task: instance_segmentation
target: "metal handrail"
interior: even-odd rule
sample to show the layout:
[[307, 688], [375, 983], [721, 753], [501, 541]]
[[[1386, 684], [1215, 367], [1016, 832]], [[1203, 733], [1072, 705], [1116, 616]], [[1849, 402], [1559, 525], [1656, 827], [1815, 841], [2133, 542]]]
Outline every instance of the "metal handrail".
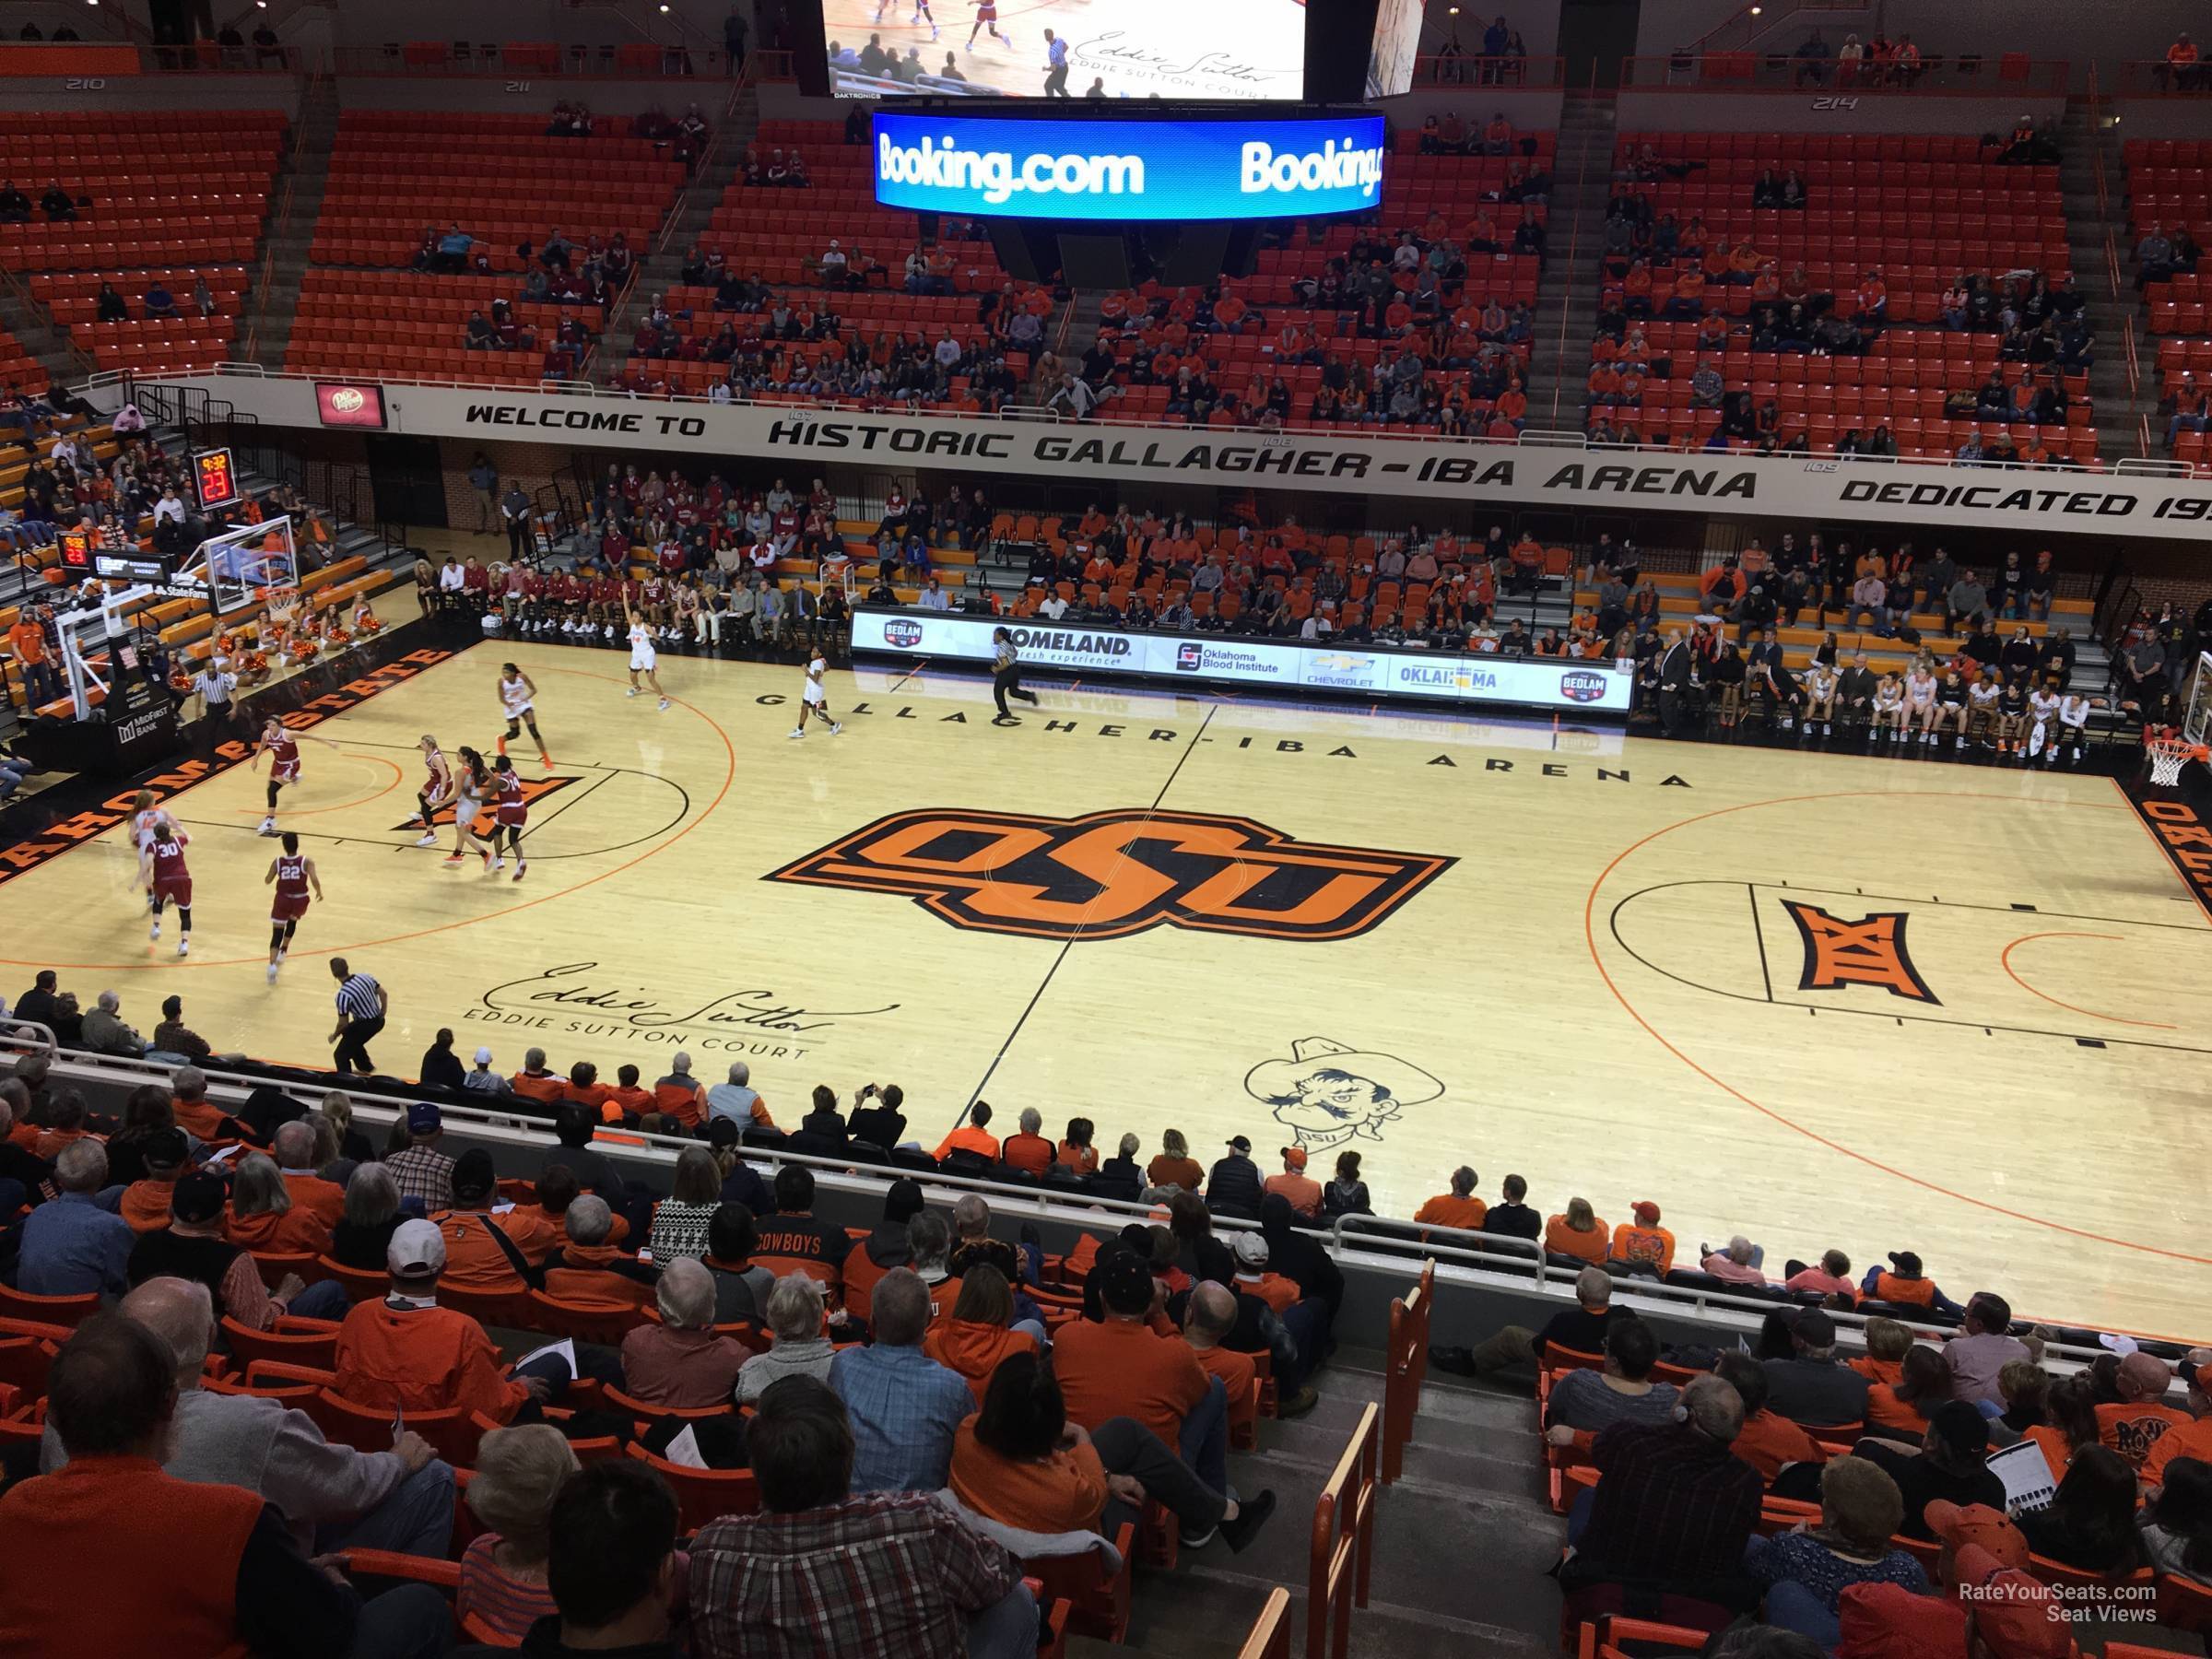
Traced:
[[1351, 1611], [1368, 1605], [1373, 1550], [1374, 1511], [1379, 1487], [1380, 1408], [1371, 1402], [1364, 1407], [1351, 1437], [1317, 1499], [1311, 1532], [1307, 1659], [1347, 1659]]
[[1416, 56], [1411, 85], [1415, 88], [1441, 86], [1478, 88], [1500, 91], [1558, 89], [1564, 88], [1566, 58], [1557, 55], [1514, 55], [1494, 56], [1452, 52]]
[[[453, 58], [450, 42], [425, 41], [365, 47], [335, 47], [315, 62], [316, 70], [337, 76], [502, 79], [524, 78], [563, 82], [667, 80], [688, 85], [725, 77], [728, 59], [720, 46], [696, 47], [679, 42], [639, 41], [660, 54], [654, 63], [625, 62], [615, 44], [541, 41], [500, 42], [498, 57]], [[690, 62], [691, 68], [670, 67], [671, 57]]]
[[1289, 1595], [1288, 1590], [1278, 1585], [1270, 1590], [1261, 1611], [1238, 1654], [1236, 1659], [1290, 1659], [1288, 1617]]
[[1801, 59], [1742, 51], [1624, 57], [1620, 62], [1621, 90], [1732, 94], [1752, 92], [1803, 93], [1809, 88], [1830, 88], [1843, 94], [1908, 98], [2039, 95], [2063, 98], [2072, 78], [2070, 60], [2035, 59], [2025, 62], [2025, 75], [2008, 75], [2002, 61], [1964, 54], [1951, 58], [1926, 56], [1905, 81], [1895, 71], [1878, 72], [1871, 65], [1841, 65], [1832, 59]]

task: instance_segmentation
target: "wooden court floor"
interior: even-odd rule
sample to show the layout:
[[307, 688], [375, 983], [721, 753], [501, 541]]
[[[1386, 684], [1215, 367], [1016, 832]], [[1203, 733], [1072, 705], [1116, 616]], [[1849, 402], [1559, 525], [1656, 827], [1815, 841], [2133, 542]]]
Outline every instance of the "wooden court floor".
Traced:
[[[2099, 777], [1646, 741], [1619, 735], [1052, 686], [1017, 728], [993, 726], [987, 688], [972, 678], [833, 670], [829, 690], [847, 729], [790, 742], [799, 668], [663, 658], [672, 709], [625, 697], [618, 653], [494, 644], [402, 660], [329, 701], [281, 820], [302, 835], [325, 884], [276, 985], [268, 985], [260, 775], [234, 766], [177, 794], [198, 894], [193, 956], [149, 944], [124, 830], [112, 829], [0, 884], [0, 956], [14, 981], [51, 965], [86, 999], [112, 985], [142, 1030], [171, 990], [209, 1041], [277, 1060], [327, 1064], [334, 952], [384, 982], [394, 1006], [375, 1061], [406, 1076], [440, 1025], [516, 1070], [527, 1044], [657, 1077], [681, 1046], [711, 1080], [741, 1056], [780, 1118], [796, 1119], [812, 1086], [902, 1082], [914, 1135], [932, 1147], [979, 1094], [1008, 1131], [1020, 1106], [1141, 1134], [1147, 1159], [1171, 1124], [1208, 1160], [1239, 1131], [1270, 1155], [1297, 1137], [1321, 1166], [1356, 1147], [1380, 1209], [1405, 1215], [1469, 1161], [1488, 1196], [1515, 1170], [1547, 1213], [1579, 1193], [1610, 1223], [1654, 1198], [1684, 1250], [1740, 1230], [1783, 1254], [1915, 1249], [1950, 1293], [2001, 1287], [2025, 1313], [2152, 1333], [2201, 1334], [2212, 1262], [2196, 1229], [2211, 1171], [2199, 1122], [2212, 1029], [2212, 927], [2112, 782]], [[535, 783], [525, 881], [448, 868], [405, 827], [419, 779], [418, 737], [492, 748], [497, 665], [512, 655], [535, 677], [553, 768], [516, 753]]]

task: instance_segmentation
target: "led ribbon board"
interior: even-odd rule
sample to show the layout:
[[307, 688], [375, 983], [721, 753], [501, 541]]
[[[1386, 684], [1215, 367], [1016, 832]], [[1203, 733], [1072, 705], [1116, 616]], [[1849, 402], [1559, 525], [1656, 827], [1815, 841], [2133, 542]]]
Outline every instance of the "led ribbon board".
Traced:
[[1114, 221], [1195, 221], [1293, 218], [1363, 211], [1379, 204], [1386, 144], [1383, 117], [1369, 114], [1220, 121], [1036, 120], [877, 112], [874, 117], [873, 151], [877, 200], [888, 206], [965, 217]]

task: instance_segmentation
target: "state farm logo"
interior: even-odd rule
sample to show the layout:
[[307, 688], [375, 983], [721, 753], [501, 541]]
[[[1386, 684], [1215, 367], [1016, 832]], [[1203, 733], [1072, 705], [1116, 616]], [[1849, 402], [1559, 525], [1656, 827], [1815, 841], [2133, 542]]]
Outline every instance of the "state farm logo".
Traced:
[[1596, 701], [1604, 697], [1607, 688], [1606, 677], [1592, 671], [1573, 671], [1561, 676], [1560, 694], [1571, 701], [1584, 703]]
[[982, 810], [924, 809], [888, 816], [766, 876], [763, 879], [905, 896], [956, 928], [1070, 941], [1120, 938], [1161, 925], [1282, 940], [1345, 939], [1368, 932], [1451, 867], [1453, 858], [1300, 841], [1248, 818], [1126, 808], [1064, 818]]
[[351, 387], [339, 387], [332, 391], [329, 395], [330, 408], [337, 414], [352, 414], [359, 412], [365, 406], [366, 400], [364, 395], [359, 389]]
[[909, 618], [893, 618], [885, 625], [884, 637], [887, 643], [895, 648], [906, 649], [919, 645], [924, 636], [924, 629], [919, 623]]

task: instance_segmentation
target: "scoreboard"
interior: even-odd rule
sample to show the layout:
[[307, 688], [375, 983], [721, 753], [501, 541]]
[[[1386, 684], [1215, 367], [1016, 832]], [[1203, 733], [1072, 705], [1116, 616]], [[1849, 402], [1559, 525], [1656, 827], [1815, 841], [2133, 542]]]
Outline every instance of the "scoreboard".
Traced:
[[233, 503], [241, 499], [231, 449], [225, 447], [197, 452], [193, 456], [194, 476], [199, 505], [203, 511], [212, 511]]

